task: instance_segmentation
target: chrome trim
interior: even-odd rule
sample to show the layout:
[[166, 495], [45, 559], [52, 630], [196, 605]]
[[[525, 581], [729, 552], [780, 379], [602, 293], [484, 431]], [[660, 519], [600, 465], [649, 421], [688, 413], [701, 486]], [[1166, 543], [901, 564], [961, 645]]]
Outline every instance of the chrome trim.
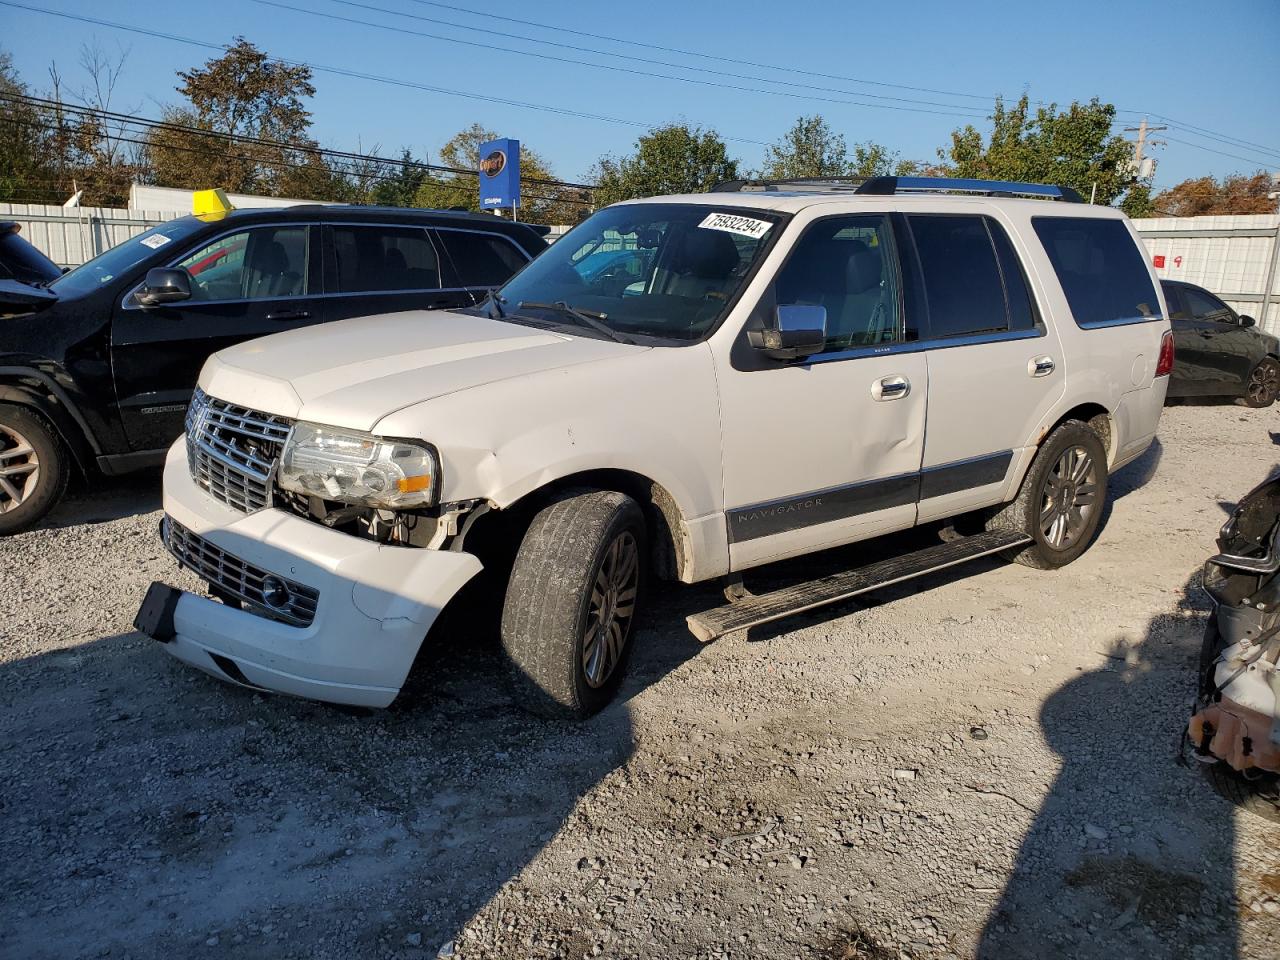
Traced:
[[927, 350], [934, 350], [988, 343], [1033, 339], [1048, 336], [1044, 327], [1018, 331], [1003, 331], [985, 334], [975, 334], [919, 341], [893, 343], [870, 347], [863, 347], [827, 354], [816, 355], [803, 361], [799, 365], [815, 364], [877, 356], [915, 353]]
[[213, 498], [245, 513], [250, 513], [271, 506], [276, 465], [293, 424], [288, 418], [258, 412], [214, 398], [196, 387], [186, 418], [186, 443], [189, 469], [193, 480]]
[[1082, 322], [1077, 320], [1076, 325], [1081, 329], [1087, 330], [1160, 322], [1165, 322], [1166, 318], [1162, 315], [1126, 317], [1100, 321], [1090, 321]]
[[[189, 530], [168, 515], [161, 521], [161, 536], [166, 547], [179, 563], [209, 583], [210, 587], [241, 601], [252, 613], [296, 627], [308, 627], [314, 620], [319, 599], [319, 590], [248, 563]], [[275, 604], [267, 603], [264, 585], [269, 578], [285, 590], [285, 601]]]

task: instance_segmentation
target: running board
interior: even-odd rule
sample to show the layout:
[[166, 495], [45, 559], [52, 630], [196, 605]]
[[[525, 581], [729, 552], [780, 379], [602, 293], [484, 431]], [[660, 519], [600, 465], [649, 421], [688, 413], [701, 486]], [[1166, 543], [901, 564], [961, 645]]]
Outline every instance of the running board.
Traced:
[[827, 576], [816, 580], [758, 595], [746, 594], [743, 598], [713, 609], [688, 616], [687, 623], [692, 633], [702, 642], [709, 642], [725, 635], [771, 622], [822, 606], [835, 603], [881, 588], [1030, 543], [1031, 537], [1022, 533], [1006, 531], [989, 531], [935, 545], [918, 551]]

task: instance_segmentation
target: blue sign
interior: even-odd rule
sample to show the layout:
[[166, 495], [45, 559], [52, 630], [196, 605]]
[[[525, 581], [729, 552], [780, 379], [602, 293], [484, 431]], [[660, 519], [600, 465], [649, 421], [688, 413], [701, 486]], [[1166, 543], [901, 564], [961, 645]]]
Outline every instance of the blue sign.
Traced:
[[499, 139], [481, 145], [479, 152], [479, 197], [481, 209], [494, 209], [520, 206], [520, 142], [512, 139]]

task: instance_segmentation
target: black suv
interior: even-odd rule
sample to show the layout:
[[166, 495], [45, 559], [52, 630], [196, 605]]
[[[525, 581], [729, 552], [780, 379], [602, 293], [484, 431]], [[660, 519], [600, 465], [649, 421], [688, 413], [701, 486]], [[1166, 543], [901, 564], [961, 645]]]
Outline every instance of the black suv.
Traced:
[[1235, 397], [1252, 407], [1269, 407], [1280, 392], [1280, 340], [1259, 330], [1253, 317], [1239, 314], [1213, 294], [1201, 287], [1180, 281], [1161, 280], [1162, 287], [1168, 307], [1175, 344], [1175, 363], [1168, 390], [1168, 398], [1203, 396]]
[[500, 285], [547, 246], [535, 228], [490, 216], [451, 212], [326, 205], [307, 205], [184, 217], [159, 225], [40, 287], [0, 279], [0, 536], [31, 525], [48, 511], [63, 493], [72, 465], [113, 475], [162, 462], [167, 446], [182, 433], [184, 412], [202, 364], [211, 353], [235, 343], [290, 328], [370, 314], [464, 306], [480, 301], [488, 288]]

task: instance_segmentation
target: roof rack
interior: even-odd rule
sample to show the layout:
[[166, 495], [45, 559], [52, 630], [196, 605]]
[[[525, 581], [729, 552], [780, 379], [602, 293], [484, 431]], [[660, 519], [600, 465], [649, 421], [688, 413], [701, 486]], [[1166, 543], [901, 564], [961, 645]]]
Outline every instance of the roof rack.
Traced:
[[743, 192], [854, 193], [860, 195], [897, 195], [917, 193], [960, 193], [986, 196], [1035, 197], [1066, 202], [1083, 203], [1081, 196], [1071, 187], [1030, 183], [960, 178], [876, 176], [871, 178], [819, 177], [770, 180], [736, 180], [717, 183], [712, 192]]

